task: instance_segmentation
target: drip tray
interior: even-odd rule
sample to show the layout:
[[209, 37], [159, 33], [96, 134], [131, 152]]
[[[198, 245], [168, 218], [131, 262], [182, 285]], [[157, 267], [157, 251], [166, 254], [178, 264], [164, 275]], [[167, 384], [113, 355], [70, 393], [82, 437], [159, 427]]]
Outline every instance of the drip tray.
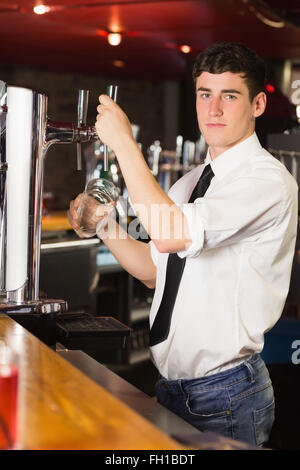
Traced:
[[95, 350], [124, 348], [126, 344], [126, 338], [130, 335], [131, 329], [112, 317], [99, 317], [86, 313], [77, 313], [67, 312], [69, 313], [57, 314], [56, 328], [57, 334], [57, 342], [61, 343], [68, 349], [83, 349]]

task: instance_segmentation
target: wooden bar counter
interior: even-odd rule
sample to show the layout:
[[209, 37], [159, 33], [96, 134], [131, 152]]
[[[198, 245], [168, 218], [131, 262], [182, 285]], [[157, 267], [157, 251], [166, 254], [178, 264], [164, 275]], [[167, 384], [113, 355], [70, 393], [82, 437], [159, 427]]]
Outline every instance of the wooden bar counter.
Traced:
[[0, 313], [0, 339], [10, 344], [19, 355], [19, 393], [18, 426], [19, 431], [18, 448], [23, 450], [42, 449], [103, 449], [107, 450], [152, 449], [159, 449], [180, 450], [185, 449], [150, 423], [91, 380], [13, 320]]

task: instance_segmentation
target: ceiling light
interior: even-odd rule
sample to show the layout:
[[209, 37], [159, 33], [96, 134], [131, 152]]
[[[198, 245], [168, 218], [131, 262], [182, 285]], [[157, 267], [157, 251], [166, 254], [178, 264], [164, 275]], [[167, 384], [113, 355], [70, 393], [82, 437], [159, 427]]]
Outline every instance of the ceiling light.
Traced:
[[181, 45], [180, 48], [181, 52], [185, 53], [186, 54], [190, 53], [191, 51], [191, 47], [187, 45]]
[[122, 40], [122, 35], [119, 33], [109, 33], [107, 37], [108, 43], [112, 46], [116, 46], [120, 44]]
[[113, 60], [112, 62], [115, 67], [121, 68], [125, 66], [125, 62], [121, 60]]
[[50, 7], [42, 4], [38, 4], [40, 5], [36, 5], [33, 9], [34, 13], [40, 15], [42, 15], [49, 12], [50, 11]]

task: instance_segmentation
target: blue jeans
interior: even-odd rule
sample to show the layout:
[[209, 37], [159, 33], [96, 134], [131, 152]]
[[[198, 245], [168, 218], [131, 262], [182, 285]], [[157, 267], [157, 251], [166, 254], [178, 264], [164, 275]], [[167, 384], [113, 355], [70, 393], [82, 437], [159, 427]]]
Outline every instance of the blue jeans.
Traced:
[[169, 381], [161, 377], [156, 384], [156, 393], [158, 402], [172, 411], [201, 431], [209, 431], [256, 446], [261, 446], [268, 441], [274, 419], [275, 406], [273, 389], [269, 374], [264, 362], [258, 353], [241, 364], [225, 371], [205, 377], [189, 380], [182, 379]]

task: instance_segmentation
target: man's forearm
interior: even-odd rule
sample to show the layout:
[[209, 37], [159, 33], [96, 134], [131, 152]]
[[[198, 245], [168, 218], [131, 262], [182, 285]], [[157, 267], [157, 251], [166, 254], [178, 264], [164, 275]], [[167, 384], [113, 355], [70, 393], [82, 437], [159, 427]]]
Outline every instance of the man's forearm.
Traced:
[[150, 250], [150, 246], [146, 243], [141, 242], [134, 239], [111, 217], [107, 226], [102, 233], [97, 232], [99, 236], [123, 268], [130, 274], [145, 284], [148, 288], [154, 288], [156, 281], [156, 268], [152, 260]]
[[115, 153], [133, 206], [143, 226], [160, 252], [176, 252], [186, 250], [191, 242], [187, 221], [182, 211], [168, 196], [159, 185], [151, 173], [139, 148], [133, 137], [130, 123], [126, 115], [114, 101], [106, 95], [100, 95], [97, 120], [95, 126], [100, 139], [110, 147]]
[[122, 173], [125, 180], [132, 204], [141, 222], [160, 252], [174, 252], [186, 250], [191, 241], [186, 220], [182, 211], [169, 197], [163, 190], [152, 175], [134, 140], [127, 140], [121, 148], [117, 155]]

